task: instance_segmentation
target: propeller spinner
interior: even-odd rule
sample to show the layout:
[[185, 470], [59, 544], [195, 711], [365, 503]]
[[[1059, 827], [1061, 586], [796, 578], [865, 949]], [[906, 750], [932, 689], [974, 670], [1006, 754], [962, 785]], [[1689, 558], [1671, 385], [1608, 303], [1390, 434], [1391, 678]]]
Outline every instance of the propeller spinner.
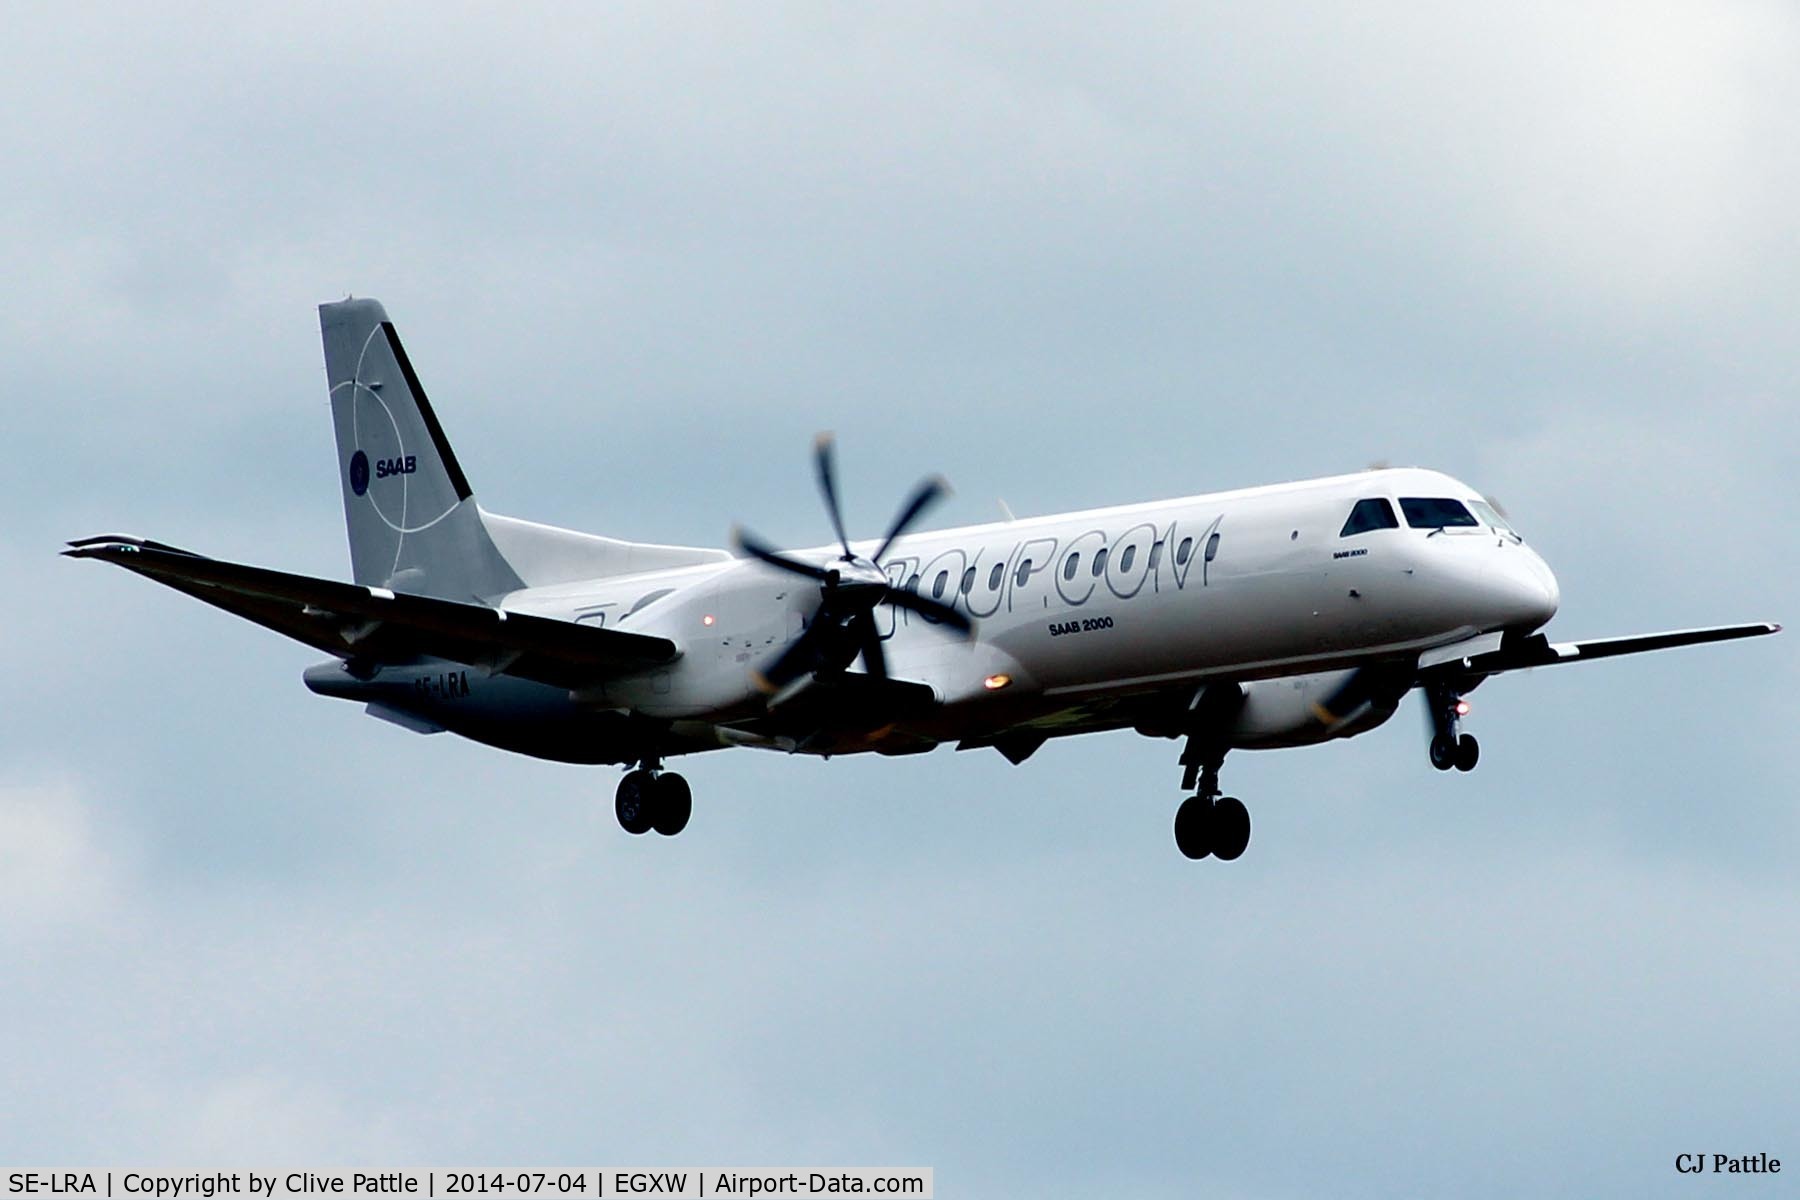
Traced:
[[811, 579], [820, 584], [821, 602], [802, 634], [760, 672], [762, 688], [773, 695], [807, 674], [843, 672], [860, 654], [870, 675], [885, 678], [888, 669], [873, 610], [885, 602], [918, 613], [966, 637], [974, 632], [971, 620], [950, 605], [892, 585], [880, 563], [884, 555], [928, 507], [949, 492], [947, 483], [935, 476], [921, 482], [895, 516], [874, 554], [864, 559], [853, 551], [846, 533], [838, 497], [832, 435], [823, 432], [815, 439], [814, 456], [819, 488], [843, 554], [826, 567], [797, 560], [773, 548], [741, 528], [734, 532], [735, 543], [743, 552], [781, 570]]

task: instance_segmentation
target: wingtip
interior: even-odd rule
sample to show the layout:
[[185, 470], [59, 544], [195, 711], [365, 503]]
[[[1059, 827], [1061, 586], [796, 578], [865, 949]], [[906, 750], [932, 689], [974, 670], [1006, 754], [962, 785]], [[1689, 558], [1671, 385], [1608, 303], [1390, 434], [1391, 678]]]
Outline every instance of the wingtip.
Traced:
[[66, 542], [66, 548], [59, 553], [63, 556], [82, 558], [99, 556], [108, 550], [123, 549], [135, 550], [142, 544], [140, 540], [118, 535], [103, 535], [73, 540]]

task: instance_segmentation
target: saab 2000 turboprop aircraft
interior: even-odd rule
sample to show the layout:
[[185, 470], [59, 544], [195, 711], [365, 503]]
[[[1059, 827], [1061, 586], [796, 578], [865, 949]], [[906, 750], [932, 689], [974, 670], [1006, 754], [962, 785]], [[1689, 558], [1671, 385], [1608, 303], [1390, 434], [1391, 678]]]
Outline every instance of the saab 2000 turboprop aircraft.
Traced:
[[625, 764], [615, 812], [628, 833], [680, 833], [692, 812], [689, 786], [662, 764], [677, 755], [740, 745], [815, 755], [991, 747], [1017, 765], [1053, 737], [1124, 728], [1184, 742], [1175, 842], [1189, 858], [1237, 859], [1250, 838], [1247, 808], [1221, 793], [1218, 774], [1228, 749], [1300, 746], [1359, 734], [1385, 723], [1408, 691], [1422, 690], [1432, 719], [1429, 761], [1440, 770], [1474, 768], [1479, 746], [1460, 726], [1469, 692], [1496, 673], [1777, 632], [1777, 624], [1750, 624], [1557, 644], [1538, 631], [1558, 609], [1558, 585], [1546, 564], [1481, 494], [1440, 472], [1396, 469], [925, 533], [911, 527], [945, 487], [935, 478], [918, 486], [880, 540], [851, 542], [842, 522], [830, 439], [819, 438], [815, 465], [836, 544], [785, 553], [739, 532], [739, 552], [626, 542], [494, 515], [480, 508], [382, 305], [349, 299], [319, 308], [355, 583], [318, 579], [211, 559], [150, 540], [111, 535], [74, 542], [67, 554], [110, 561], [334, 655], [303, 674], [313, 692], [363, 702], [369, 713], [423, 734], [448, 730], [496, 747], [565, 762]]

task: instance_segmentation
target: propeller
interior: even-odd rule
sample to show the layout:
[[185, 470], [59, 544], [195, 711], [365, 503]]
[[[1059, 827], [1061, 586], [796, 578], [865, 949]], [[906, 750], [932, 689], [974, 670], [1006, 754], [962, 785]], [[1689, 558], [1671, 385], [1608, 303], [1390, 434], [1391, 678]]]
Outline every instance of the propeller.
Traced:
[[814, 459], [818, 485], [843, 554], [826, 567], [793, 558], [739, 527], [733, 534], [738, 550], [775, 568], [813, 580], [820, 585], [821, 602], [801, 635], [760, 672], [762, 688], [773, 695], [807, 674], [843, 672], [860, 654], [871, 677], [887, 678], [887, 663], [873, 611], [884, 603], [907, 609], [966, 637], [973, 633], [973, 621], [953, 606], [892, 585], [880, 561], [927, 508], [950, 492], [947, 483], [936, 475], [921, 482], [901, 506], [873, 554], [865, 559], [853, 552], [843, 522], [836, 479], [834, 438], [823, 432], [814, 441]]
[[1413, 670], [1389, 664], [1362, 667], [1353, 671], [1329, 697], [1313, 706], [1313, 716], [1330, 729], [1336, 729], [1362, 719], [1373, 711], [1382, 710], [1391, 713], [1405, 692], [1414, 685]]

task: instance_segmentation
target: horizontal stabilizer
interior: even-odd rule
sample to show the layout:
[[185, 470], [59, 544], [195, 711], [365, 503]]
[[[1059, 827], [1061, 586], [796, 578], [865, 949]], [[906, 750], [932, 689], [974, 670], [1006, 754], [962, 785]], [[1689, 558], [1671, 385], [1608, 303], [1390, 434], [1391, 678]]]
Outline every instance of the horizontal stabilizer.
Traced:
[[435, 657], [568, 689], [591, 685], [612, 676], [670, 662], [679, 650], [669, 639], [600, 628], [495, 608], [274, 571], [212, 559], [164, 544], [130, 537], [110, 536], [73, 541], [66, 555], [109, 561], [340, 658], [381, 663]]
[[1541, 634], [1504, 642], [1499, 649], [1431, 669], [1424, 674], [1442, 673], [1467, 676], [1482, 676], [1517, 670], [1618, 656], [1778, 633], [1782, 627], [1773, 623], [1752, 623], [1554, 644]]

